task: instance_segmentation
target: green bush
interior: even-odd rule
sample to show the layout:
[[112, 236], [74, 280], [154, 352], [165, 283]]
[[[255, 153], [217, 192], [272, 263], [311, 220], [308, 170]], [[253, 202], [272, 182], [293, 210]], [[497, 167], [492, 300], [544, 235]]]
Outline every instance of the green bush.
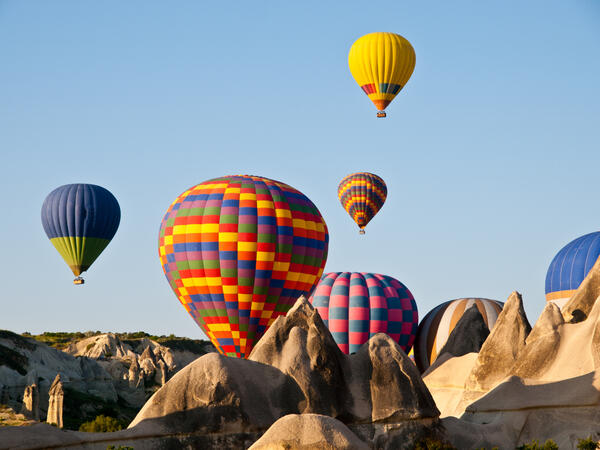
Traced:
[[588, 436], [590, 437], [583, 439], [579, 439], [578, 442], [577, 449], [582, 450], [595, 450], [595, 449], [599, 448], [599, 442], [594, 440], [593, 440], [592, 436]]
[[88, 432], [111, 432], [118, 431], [123, 429], [123, 424], [119, 420], [109, 416], [99, 415], [92, 421], [83, 423], [79, 428], [79, 431]]
[[538, 441], [534, 439], [531, 443], [527, 443], [517, 447], [517, 450], [558, 450], [559, 448], [557, 444], [553, 440], [549, 439], [541, 446]]

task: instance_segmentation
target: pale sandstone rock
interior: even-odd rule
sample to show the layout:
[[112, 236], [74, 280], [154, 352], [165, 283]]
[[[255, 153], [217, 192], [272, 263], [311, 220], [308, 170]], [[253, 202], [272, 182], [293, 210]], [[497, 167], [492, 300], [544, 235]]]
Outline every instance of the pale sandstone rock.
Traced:
[[433, 400], [414, 365], [398, 345], [388, 336], [382, 333], [376, 335], [360, 348], [356, 354], [347, 356], [341, 352], [316, 310], [305, 298], [301, 297], [285, 317], [279, 317], [252, 350], [248, 359], [271, 365], [292, 377], [301, 388], [307, 401], [300, 412], [322, 414], [334, 417], [343, 416], [349, 421], [401, 420], [438, 417], [439, 413]]
[[48, 394], [52, 381], [60, 371], [63, 380], [73, 389], [99, 397], [106, 401], [117, 401], [117, 394], [110, 375], [95, 361], [85, 358], [76, 358], [63, 352], [40, 343], [31, 338], [27, 338], [11, 332], [0, 330], [0, 345], [19, 354], [24, 362], [24, 369], [26, 373], [19, 372], [5, 365], [0, 365], [0, 384], [4, 385], [4, 396], [9, 398], [4, 402], [18, 411], [21, 407], [20, 399], [27, 385], [36, 384], [38, 388], [40, 417], [42, 420], [46, 417], [48, 406]]
[[249, 450], [284, 450], [288, 449], [307, 450], [315, 449], [330, 450], [368, 450], [369, 446], [358, 438], [348, 427], [338, 420], [327, 416], [315, 414], [291, 414], [281, 418], [274, 423], [257, 442], [252, 445]]
[[40, 417], [39, 412], [39, 391], [36, 383], [26, 386], [23, 396], [23, 403], [21, 412], [26, 418], [35, 420], [39, 421]]
[[561, 341], [560, 330], [565, 322], [558, 306], [549, 301], [528, 337], [524, 348], [518, 357], [510, 373], [523, 378], [533, 378], [543, 373], [557, 355]]
[[200, 358], [179, 372], [151, 397], [130, 425], [139, 429], [166, 434], [186, 433], [202, 431], [206, 433], [223, 432], [249, 432], [263, 431], [280, 417], [290, 413], [297, 413], [299, 405], [304, 399], [300, 390], [293, 380], [273, 367], [247, 360], [227, 357], [216, 353], [211, 353]]
[[527, 319], [523, 306], [521, 295], [515, 291], [510, 295], [491, 332], [481, 348], [476, 362], [466, 384], [467, 389], [474, 391], [488, 391], [508, 375], [519, 355], [525, 347], [527, 337], [531, 331], [531, 327]]
[[214, 354], [204, 356], [182, 370], [170, 380], [150, 399], [131, 424], [129, 429], [155, 437], [180, 436], [187, 433], [215, 433], [236, 436], [262, 433], [275, 421], [286, 414], [315, 413], [332, 416], [342, 421], [364, 441], [377, 442], [377, 448], [409, 448], [417, 437], [429, 435], [442, 436], [442, 430], [438, 419], [439, 413], [415, 366], [398, 345], [387, 335], [377, 334], [354, 355], [348, 356], [341, 353], [317, 312], [305, 298], [301, 298], [285, 317], [279, 317], [254, 349], [247, 361]]
[[53, 382], [49, 391], [49, 405], [46, 423], [54, 424], [60, 428], [63, 428], [63, 408], [64, 394], [63, 383], [62, 385], [60, 374], [57, 374]]
[[440, 411], [440, 418], [451, 416], [459, 417], [464, 413], [464, 409], [469, 403], [464, 401], [465, 384], [472, 370], [477, 359], [477, 353], [471, 353], [457, 357], [452, 357], [450, 354], [446, 353], [439, 356], [434, 363], [423, 375], [423, 379], [435, 401], [436, 405]]
[[[501, 448], [512, 448], [535, 439], [541, 442], [551, 438], [562, 448], [576, 449], [578, 438], [591, 436], [597, 440], [599, 436], [597, 424], [600, 419], [600, 378], [599, 371], [600, 323], [600, 303], [597, 298], [600, 281], [597, 263], [572, 299], [560, 313], [554, 304], [548, 304], [518, 353], [513, 365], [508, 371], [508, 376], [488, 392], [465, 391], [463, 397], [466, 411], [459, 421], [442, 420], [452, 441], [458, 448], [474, 448], [497, 445]], [[448, 360], [437, 369], [443, 373]], [[504, 375], [505, 366], [499, 372]], [[488, 435], [495, 438], [484, 439]]]

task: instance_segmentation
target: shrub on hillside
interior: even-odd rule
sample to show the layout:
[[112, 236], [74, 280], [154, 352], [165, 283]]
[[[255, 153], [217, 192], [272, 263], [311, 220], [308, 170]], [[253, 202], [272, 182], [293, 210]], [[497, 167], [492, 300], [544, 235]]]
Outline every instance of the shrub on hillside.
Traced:
[[118, 431], [123, 429], [123, 424], [117, 419], [109, 416], [99, 415], [92, 421], [83, 423], [80, 427], [78, 431], [89, 432], [113, 432]]
[[588, 436], [590, 437], [583, 439], [579, 439], [578, 442], [577, 449], [580, 450], [594, 450], [598, 448], [599, 448], [599, 442], [594, 440], [593, 440], [592, 436]]
[[522, 445], [517, 447], [517, 450], [558, 450], [559, 448], [557, 444], [553, 440], [549, 439], [541, 446], [538, 441], [534, 440], [530, 443], [526, 443]]

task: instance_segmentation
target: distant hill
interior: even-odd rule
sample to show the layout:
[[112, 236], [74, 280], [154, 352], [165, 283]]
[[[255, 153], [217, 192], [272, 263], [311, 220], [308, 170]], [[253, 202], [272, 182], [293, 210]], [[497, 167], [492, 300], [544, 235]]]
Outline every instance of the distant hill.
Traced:
[[48, 393], [51, 384], [58, 373], [64, 386], [64, 428], [77, 429], [84, 422], [92, 420], [100, 414], [114, 417], [127, 424], [150, 396], [176, 373], [192, 361], [207, 353], [217, 351], [209, 341], [174, 336], [153, 336], [145, 332], [123, 333], [79, 332], [47, 332], [37, 335], [26, 333], [21, 335], [0, 329], [0, 402], [18, 413], [23, 410], [25, 388], [34, 393], [35, 414], [25, 413], [26, 418], [39, 417], [44, 420], [48, 412]]
[[185, 337], [179, 337], [172, 334], [168, 336], [162, 335], [161, 336], [151, 335], [142, 331], [122, 333], [117, 333], [97, 331], [88, 331], [84, 332], [46, 332], [36, 335], [28, 333], [22, 333], [22, 336], [32, 338], [49, 346], [60, 350], [64, 350], [72, 344], [84, 339], [105, 334], [113, 334], [122, 341], [134, 346], [134, 342], [145, 338], [149, 339], [169, 348], [182, 351], [186, 350], [201, 355], [215, 350], [212, 344], [207, 340], [198, 340]]

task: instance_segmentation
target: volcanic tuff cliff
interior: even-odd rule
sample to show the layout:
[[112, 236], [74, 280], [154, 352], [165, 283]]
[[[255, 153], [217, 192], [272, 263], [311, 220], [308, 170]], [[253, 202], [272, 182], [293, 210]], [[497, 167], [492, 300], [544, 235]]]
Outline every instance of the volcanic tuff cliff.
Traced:
[[202, 346], [190, 346], [196, 353], [185, 348], [171, 349], [147, 338], [122, 340], [112, 333], [93, 336], [71, 344], [63, 352], [30, 338], [7, 331], [0, 331], [0, 392], [3, 398], [2, 403], [9, 405], [16, 411], [22, 411], [29, 417], [45, 420], [48, 413], [50, 387], [57, 374], [61, 375], [64, 391], [65, 427], [77, 428], [80, 422], [93, 419], [96, 414], [109, 414], [129, 421], [151, 394], [168, 380], [179, 370], [202, 354], [215, 349], [209, 344]]

